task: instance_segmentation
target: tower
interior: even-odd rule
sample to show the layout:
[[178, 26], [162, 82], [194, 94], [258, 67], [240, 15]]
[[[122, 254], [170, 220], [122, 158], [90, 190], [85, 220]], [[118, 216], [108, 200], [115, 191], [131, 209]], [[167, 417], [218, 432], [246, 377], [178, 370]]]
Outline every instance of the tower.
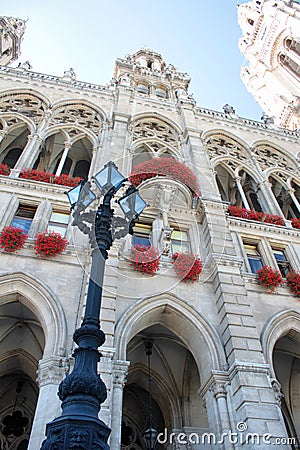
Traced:
[[1, 17], [0, 20], [0, 65], [7, 65], [15, 60], [19, 57], [20, 53], [20, 46], [25, 30], [25, 21], [21, 19], [17, 18], [9, 17]]
[[238, 6], [238, 21], [243, 34], [239, 41], [239, 47], [248, 62], [248, 66], [243, 66], [241, 70], [241, 77], [248, 90], [266, 113], [274, 118], [274, 122], [277, 126], [294, 130], [300, 128], [300, 6], [299, 1], [292, 1], [253, 0]]

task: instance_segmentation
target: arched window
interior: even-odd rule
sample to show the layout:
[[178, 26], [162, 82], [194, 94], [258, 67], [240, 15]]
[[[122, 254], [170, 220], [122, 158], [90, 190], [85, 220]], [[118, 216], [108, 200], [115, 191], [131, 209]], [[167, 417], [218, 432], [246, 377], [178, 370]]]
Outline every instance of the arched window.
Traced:
[[150, 91], [149, 85], [145, 83], [141, 82], [139, 82], [137, 86], [137, 92], [144, 94], [149, 95]]
[[155, 95], [158, 97], [163, 98], [167, 98], [167, 92], [165, 88], [161, 86], [157, 87], [156, 87], [155, 91]]
[[79, 160], [76, 164], [74, 169], [73, 176], [76, 177], [80, 177], [84, 178], [88, 176], [89, 168], [90, 168], [90, 164], [88, 161], [84, 160]]
[[18, 148], [14, 148], [10, 150], [9, 150], [2, 162], [3, 164], [7, 164], [10, 168], [14, 168], [14, 167], [22, 152], [22, 149]]

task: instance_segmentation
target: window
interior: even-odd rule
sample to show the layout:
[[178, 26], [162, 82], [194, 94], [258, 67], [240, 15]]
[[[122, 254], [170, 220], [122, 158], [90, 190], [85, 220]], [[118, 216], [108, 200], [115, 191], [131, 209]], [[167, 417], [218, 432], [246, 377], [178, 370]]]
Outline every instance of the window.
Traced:
[[10, 150], [9, 151], [4, 158], [2, 162], [3, 164], [7, 164], [10, 168], [14, 168], [14, 167], [20, 156], [22, 152], [22, 149], [16, 148]]
[[65, 236], [69, 220], [69, 214], [68, 214], [61, 212], [52, 212], [52, 214], [49, 221], [48, 227], [48, 231], [58, 233], [63, 237]]
[[28, 234], [31, 225], [36, 211], [36, 207], [28, 206], [24, 205], [20, 205], [15, 215], [11, 224], [11, 226], [17, 227], [20, 228]]
[[151, 245], [150, 234], [152, 229], [151, 225], [139, 223], [134, 226], [133, 231], [134, 231], [133, 238], [133, 248], [137, 245], [142, 245], [148, 247], [152, 246]]
[[246, 254], [251, 270], [252, 273], [256, 273], [259, 269], [263, 267], [263, 264], [261, 256], [257, 248], [257, 244], [244, 244], [244, 247]]
[[290, 270], [290, 264], [286, 257], [286, 256], [283, 250], [273, 249], [273, 253], [275, 257], [278, 268], [284, 278], [285, 278]]
[[173, 254], [177, 252], [183, 253], [187, 252], [189, 253], [191, 252], [191, 248], [189, 240], [187, 231], [177, 230], [173, 230], [171, 235], [171, 239], [172, 251]]

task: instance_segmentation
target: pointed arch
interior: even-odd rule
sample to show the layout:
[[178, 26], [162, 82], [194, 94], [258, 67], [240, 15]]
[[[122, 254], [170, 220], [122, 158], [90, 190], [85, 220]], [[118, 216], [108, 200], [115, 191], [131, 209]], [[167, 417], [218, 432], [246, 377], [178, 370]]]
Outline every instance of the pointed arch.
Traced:
[[67, 339], [67, 328], [66, 319], [61, 305], [55, 294], [40, 280], [38, 280], [23, 272], [14, 272], [0, 276], [0, 304], [10, 303], [12, 295], [20, 294], [20, 301], [33, 311], [41, 323], [45, 337], [45, 345], [44, 356], [61, 355], [65, 352]]
[[152, 297], [143, 299], [135, 304], [124, 312], [116, 325], [115, 336], [116, 358], [122, 360], [126, 360], [126, 348], [129, 341], [137, 334], [145, 328], [155, 324], [161, 324], [177, 335], [191, 352], [197, 365], [200, 375], [202, 384], [210, 375], [212, 370], [223, 370], [226, 364], [226, 358], [221, 340], [215, 329], [193, 308], [182, 300], [171, 294], [167, 293]]
[[261, 340], [263, 351], [265, 355], [266, 360], [270, 367], [273, 377], [275, 377], [275, 373], [273, 365], [273, 353], [276, 342], [282, 337], [288, 334], [289, 332], [294, 331], [300, 335], [300, 313], [294, 310], [290, 309], [285, 309], [285, 310], [278, 312], [267, 321], [262, 331], [261, 336]]

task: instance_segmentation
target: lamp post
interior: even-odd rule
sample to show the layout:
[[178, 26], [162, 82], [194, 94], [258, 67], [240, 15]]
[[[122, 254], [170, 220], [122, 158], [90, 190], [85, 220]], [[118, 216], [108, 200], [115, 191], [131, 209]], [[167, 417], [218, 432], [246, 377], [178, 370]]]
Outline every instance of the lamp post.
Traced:
[[46, 438], [42, 444], [41, 450], [109, 450], [107, 442], [110, 430], [98, 417], [100, 406], [105, 400], [107, 396], [106, 387], [97, 372], [97, 367], [100, 357], [98, 349], [105, 341], [104, 333], [100, 328], [99, 316], [100, 314], [105, 263], [110, 248], [114, 239], [123, 237], [128, 233], [132, 233], [133, 226], [138, 217], [147, 205], [139, 195], [137, 189], [132, 186], [128, 188], [125, 194], [118, 202], [126, 218], [114, 217], [114, 211], [111, 207], [111, 201], [116, 193], [127, 181], [119, 171], [113, 162], [109, 162], [93, 179], [104, 199], [96, 211], [85, 212], [86, 208], [97, 198], [91, 189], [91, 183], [82, 181], [78, 186], [72, 189], [67, 193], [73, 212], [73, 226], [77, 226], [82, 232], [88, 235], [92, 250], [92, 262], [84, 317], [81, 326], [74, 333], [73, 339], [78, 346], [74, 352], [75, 362], [73, 371], [59, 385], [58, 395], [62, 403], [62, 415], [46, 425]]

